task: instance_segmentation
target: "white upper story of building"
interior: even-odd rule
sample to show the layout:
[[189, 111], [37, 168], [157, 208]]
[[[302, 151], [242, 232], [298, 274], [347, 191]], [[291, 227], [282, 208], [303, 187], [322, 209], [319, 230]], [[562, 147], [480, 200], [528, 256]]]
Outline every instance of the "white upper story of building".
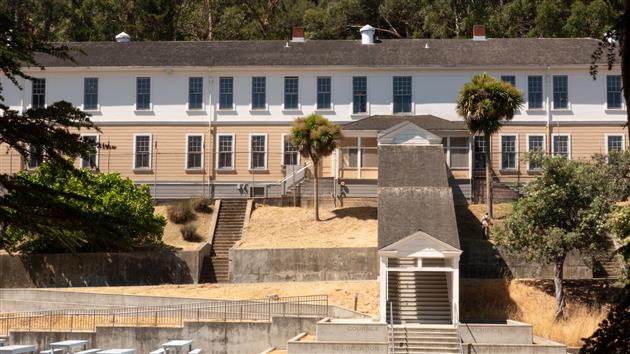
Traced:
[[618, 123], [626, 120], [619, 69], [608, 71], [605, 64], [600, 65], [599, 75], [594, 80], [588, 70], [598, 41], [593, 39], [512, 39], [394, 40], [372, 41], [370, 37], [362, 41], [256, 41], [190, 42], [103, 42], [69, 43], [69, 47], [81, 50], [73, 53], [76, 63], [40, 55], [39, 60], [47, 69], [28, 68], [27, 73], [39, 80], [21, 82], [22, 91], [2, 77], [4, 101], [13, 109], [20, 110], [65, 100], [92, 114], [95, 122], [101, 124], [279, 124], [315, 112], [341, 123], [372, 115], [411, 114], [429, 114], [451, 120], [461, 119], [455, 111], [457, 95], [462, 86], [475, 74], [486, 72], [500, 79], [512, 82], [524, 94], [525, 106], [514, 119], [514, 123], [579, 122], [587, 124]]

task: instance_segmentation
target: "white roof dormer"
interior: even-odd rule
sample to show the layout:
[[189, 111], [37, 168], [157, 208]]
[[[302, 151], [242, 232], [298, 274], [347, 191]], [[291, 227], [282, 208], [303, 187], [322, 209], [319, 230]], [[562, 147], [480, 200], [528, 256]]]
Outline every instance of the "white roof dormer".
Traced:
[[410, 122], [405, 121], [381, 132], [378, 137], [379, 145], [438, 145], [442, 143], [442, 138]]
[[421, 258], [425, 257], [438, 258], [448, 258], [461, 255], [462, 251], [453, 246], [438, 239], [422, 231], [418, 231], [402, 239], [379, 250], [379, 254], [391, 257], [408, 257]]

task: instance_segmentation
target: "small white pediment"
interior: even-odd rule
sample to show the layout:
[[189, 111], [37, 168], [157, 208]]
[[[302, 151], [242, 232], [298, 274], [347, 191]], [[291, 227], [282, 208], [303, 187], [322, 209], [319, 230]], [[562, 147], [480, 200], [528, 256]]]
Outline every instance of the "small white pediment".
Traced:
[[408, 145], [434, 145], [441, 144], [442, 138], [410, 122], [406, 121], [394, 126], [380, 133], [378, 138], [379, 144]]
[[432, 258], [449, 258], [454, 255], [458, 255], [462, 253], [462, 251], [444, 242], [437, 239], [422, 231], [419, 231], [379, 250], [379, 253], [391, 255], [399, 257]]

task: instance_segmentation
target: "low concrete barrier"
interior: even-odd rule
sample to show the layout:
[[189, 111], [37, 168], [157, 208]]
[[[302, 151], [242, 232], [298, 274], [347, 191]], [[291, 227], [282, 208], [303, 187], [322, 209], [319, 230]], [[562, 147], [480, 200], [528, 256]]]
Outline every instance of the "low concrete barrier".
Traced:
[[464, 343], [482, 343], [505, 344], [532, 344], [533, 334], [532, 326], [528, 324], [515, 321], [508, 320], [507, 323], [497, 324], [461, 323], [458, 328], [458, 332]]
[[47, 349], [50, 342], [72, 339], [88, 339], [91, 347], [106, 348], [135, 348], [137, 353], [147, 353], [159, 348], [163, 343], [176, 338], [192, 339], [194, 347], [201, 348], [203, 353], [219, 354], [230, 353], [258, 353], [270, 347], [286, 348], [287, 341], [297, 333], [313, 330], [318, 318], [292, 317], [275, 317], [269, 322], [185, 322], [183, 327], [97, 327], [96, 332], [34, 332], [10, 331], [9, 340], [11, 344], [36, 344], [38, 351]]
[[197, 250], [183, 251], [176, 251], [165, 249], [138, 252], [114, 253], [43, 254], [12, 255], [0, 254], [0, 288], [59, 287], [112, 286], [137, 285], [153, 285], [167, 283], [198, 283], [204, 256], [210, 253], [210, 244], [203, 244]]
[[337, 319], [333, 320], [328, 318], [317, 323], [316, 330], [317, 342], [342, 342], [351, 340], [354, 341], [368, 343], [382, 343], [388, 341], [388, 329], [386, 323], [371, 322], [371, 320], [361, 321], [356, 319], [350, 320], [343, 320]]
[[288, 353], [295, 354], [320, 354], [324, 353], [347, 354], [386, 354], [388, 349], [388, 343], [365, 343], [321, 342], [295, 341], [291, 341], [287, 343]]
[[301, 248], [279, 249], [246, 249], [234, 248], [230, 250], [229, 276], [232, 283], [259, 282], [296, 281], [350, 280], [377, 279], [378, 273], [377, 248], [356, 248]]

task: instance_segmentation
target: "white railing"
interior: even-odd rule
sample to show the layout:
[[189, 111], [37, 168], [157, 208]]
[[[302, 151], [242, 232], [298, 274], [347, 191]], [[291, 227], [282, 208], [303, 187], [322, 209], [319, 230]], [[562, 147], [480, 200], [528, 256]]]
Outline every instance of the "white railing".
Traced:
[[285, 178], [278, 182], [281, 187], [283, 197], [285, 195], [294, 188], [305, 179], [306, 171], [311, 165], [310, 161], [309, 163], [296, 169], [297, 165], [293, 165], [293, 170]]

